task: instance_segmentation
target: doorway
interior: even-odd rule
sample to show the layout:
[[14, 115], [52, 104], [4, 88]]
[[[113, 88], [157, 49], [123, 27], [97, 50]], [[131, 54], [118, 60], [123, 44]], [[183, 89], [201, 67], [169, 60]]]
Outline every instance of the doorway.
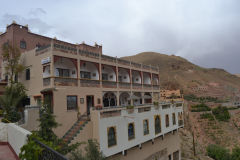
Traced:
[[87, 106], [87, 115], [90, 115], [90, 108], [93, 107], [94, 107], [94, 96], [92, 95], [88, 95], [90, 96], [86, 96], [86, 100], [87, 104], [86, 102]]

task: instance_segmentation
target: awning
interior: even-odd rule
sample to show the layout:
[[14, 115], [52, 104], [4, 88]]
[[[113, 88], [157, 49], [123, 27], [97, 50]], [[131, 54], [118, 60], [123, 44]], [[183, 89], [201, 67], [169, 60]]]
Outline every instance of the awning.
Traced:
[[56, 88], [54, 87], [52, 88], [46, 88], [40, 91], [41, 93], [48, 92], [56, 91]]

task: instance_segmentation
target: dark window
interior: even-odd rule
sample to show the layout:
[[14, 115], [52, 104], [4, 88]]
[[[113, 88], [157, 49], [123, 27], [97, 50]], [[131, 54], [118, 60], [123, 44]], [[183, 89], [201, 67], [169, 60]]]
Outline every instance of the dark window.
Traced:
[[171, 155], [168, 155], [168, 159], [171, 160], [172, 160]]
[[108, 147], [109, 147], [113, 146], [117, 144], [116, 137], [116, 131], [115, 127], [111, 127], [109, 128], [108, 129]]
[[177, 151], [173, 153], [173, 160], [179, 160], [179, 151]]
[[134, 127], [134, 123], [129, 123], [128, 126], [128, 140], [134, 139], [135, 137]]
[[155, 117], [155, 134], [159, 134], [161, 131], [161, 123], [160, 116], [158, 115], [156, 116]]
[[67, 110], [72, 110], [77, 109], [77, 96], [67, 96]]
[[18, 82], [18, 75], [17, 73], [14, 77], [14, 81], [17, 82]]
[[80, 77], [83, 78], [87, 79], [91, 79], [91, 73], [90, 72], [80, 71]]
[[169, 114], [165, 115], [165, 118], [166, 128], [169, 127], [169, 115], [167, 115]]
[[104, 73], [102, 73], [102, 80], [106, 80], [107, 82], [108, 78], [108, 74]]
[[23, 39], [21, 42], [20, 40], [20, 48], [25, 49], [27, 48], [26, 43]]
[[26, 71], [26, 80], [30, 80], [30, 68], [27, 68]]
[[5, 81], [8, 82], [8, 75], [5, 76]]
[[149, 127], [148, 120], [144, 120], [143, 122], [143, 126], [144, 134], [145, 135], [149, 134]]
[[176, 117], [175, 113], [172, 113], [172, 117], [173, 125], [176, 125]]
[[65, 69], [57, 68], [57, 70], [59, 74], [58, 76], [61, 77], [70, 77], [70, 73], [69, 69]]

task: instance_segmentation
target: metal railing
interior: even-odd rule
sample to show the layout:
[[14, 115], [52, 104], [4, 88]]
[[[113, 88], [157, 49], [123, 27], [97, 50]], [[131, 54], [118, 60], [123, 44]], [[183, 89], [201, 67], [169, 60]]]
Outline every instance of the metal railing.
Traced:
[[119, 88], [130, 89], [131, 85], [130, 83], [121, 82], [117, 82], [119, 83]]
[[107, 88], [117, 88], [117, 82], [109, 81], [102, 81], [102, 87]]
[[142, 89], [142, 84], [134, 83], [132, 85], [133, 90], [134, 89]]
[[100, 81], [98, 80], [85, 79], [81, 79], [80, 81], [80, 85], [83, 87], [99, 87], [100, 85]]
[[39, 156], [39, 160], [68, 160], [67, 158], [58, 152], [54, 150], [48, 146], [44, 144], [35, 138], [32, 138], [33, 141], [37, 144], [43, 149]]
[[146, 89], [152, 89], [152, 85], [150, 84], [143, 84], [143, 88]]

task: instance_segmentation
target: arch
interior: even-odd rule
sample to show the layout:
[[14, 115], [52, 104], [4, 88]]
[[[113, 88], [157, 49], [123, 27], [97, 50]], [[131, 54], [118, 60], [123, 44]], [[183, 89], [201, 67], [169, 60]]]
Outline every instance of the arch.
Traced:
[[135, 137], [135, 132], [134, 123], [129, 123], [128, 126], [128, 140], [134, 139]]
[[144, 103], [149, 103], [147, 104], [152, 103], [152, 97], [150, 92], [145, 92], [143, 97], [144, 99]]
[[63, 57], [55, 57], [54, 64], [54, 66], [55, 76], [60, 77], [66, 77], [77, 78], [77, 68], [75, 64], [74, 64], [72, 59], [67, 58]]
[[151, 84], [151, 73], [143, 72], [143, 84]]
[[122, 92], [119, 96], [119, 102], [120, 106], [126, 106], [131, 104], [130, 101], [130, 94], [126, 92]]
[[81, 61], [80, 64], [80, 78], [90, 79], [95, 80], [99, 80], [99, 70], [97, 64], [91, 62]]
[[102, 64], [102, 80], [111, 81], [117, 82], [116, 81], [116, 73], [113, 67], [115, 66], [111, 66]]
[[166, 128], [169, 127], [169, 115], [167, 113], [165, 116], [165, 122]]
[[116, 133], [116, 128], [114, 127], [109, 127], [108, 130], [108, 147], [109, 147], [113, 146], [117, 144]]
[[161, 122], [160, 115], [156, 115], [154, 120], [155, 124], [154, 122], [155, 126], [155, 134], [159, 134], [161, 131]]
[[116, 95], [112, 92], [106, 92], [103, 96], [103, 106], [106, 107], [110, 107], [117, 106], [117, 100]]
[[130, 76], [128, 70], [129, 69], [119, 68], [118, 69], [118, 82], [121, 82], [130, 83]]
[[138, 71], [132, 70], [132, 83], [134, 83], [141, 84], [142, 82], [140, 71]]
[[134, 92], [133, 95], [133, 99], [132, 97], [133, 103], [133, 105], [138, 106], [136, 105], [141, 105], [142, 103], [142, 97], [140, 92]]

